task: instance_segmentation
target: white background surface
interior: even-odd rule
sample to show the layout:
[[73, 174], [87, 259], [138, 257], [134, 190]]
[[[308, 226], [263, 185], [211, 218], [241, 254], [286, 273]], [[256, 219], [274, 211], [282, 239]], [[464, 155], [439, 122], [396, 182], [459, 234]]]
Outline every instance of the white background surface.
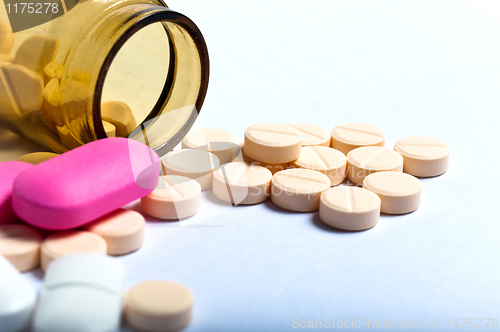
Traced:
[[[208, 96], [194, 128], [213, 127], [233, 131], [242, 141], [245, 128], [257, 122], [311, 122], [330, 129], [342, 123], [358, 121], [377, 125], [386, 131], [388, 148], [401, 138], [416, 135], [432, 136], [446, 142], [452, 147], [450, 170], [440, 177], [423, 180], [423, 200], [420, 208], [412, 214], [394, 217], [383, 215], [376, 227], [368, 231], [352, 233], [337, 231], [322, 225], [316, 213], [292, 213], [279, 209], [270, 202], [255, 206], [230, 208], [219, 204], [210, 191], [204, 193], [205, 201], [198, 216], [181, 222], [152, 222], [148, 224], [145, 245], [136, 253], [119, 258], [127, 269], [126, 289], [143, 280], [163, 278], [181, 282], [193, 290], [196, 300], [193, 322], [186, 331], [293, 331], [292, 320], [311, 321], [330, 319], [349, 321], [364, 318], [374, 321], [424, 321], [427, 330], [431, 320], [440, 319], [442, 329], [448, 326], [447, 319], [474, 318], [500, 318], [500, 269], [499, 182], [500, 34], [500, 2], [496, 1], [212, 1], [170, 0], [167, 5], [194, 20], [205, 36], [211, 59], [211, 77]], [[3, 160], [18, 140], [1, 131]], [[36, 271], [26, 275], [38, 285], [42, 274]]]

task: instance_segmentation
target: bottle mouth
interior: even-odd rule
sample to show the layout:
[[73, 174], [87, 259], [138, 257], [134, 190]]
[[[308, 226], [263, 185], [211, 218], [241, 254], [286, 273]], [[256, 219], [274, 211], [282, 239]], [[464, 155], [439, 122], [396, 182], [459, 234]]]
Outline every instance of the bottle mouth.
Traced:
[[[138, 126], [126, 136], [149, 146], [162, 156], [172, 150], [182, 139], [192, 126], [200, 111], [207, 92], [209, 77], [209, 56], [203, 36], [195, 24], [185, 16], [164, 7], [156, 5], [143, 5], [131, 19], [133, 23], [121, 34], [107, 55], [98, 76], [92, 106], [92, 119], [96, 138], [100, 139], [108, 137], [104, 128], [101, 104], [106, 101], [115, 100], [129, 104]], [[131, 51], [135, 46], [135, 51]]]

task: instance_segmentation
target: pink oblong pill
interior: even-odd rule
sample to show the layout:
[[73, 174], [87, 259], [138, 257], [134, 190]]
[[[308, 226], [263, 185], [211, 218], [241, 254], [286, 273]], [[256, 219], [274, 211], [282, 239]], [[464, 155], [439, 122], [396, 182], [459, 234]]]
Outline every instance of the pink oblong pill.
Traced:
[[152, 192], [158, 183], [160, 168], [160, 161], [158, 155], [151, 149], [142, 143], [124, 138], [107, 138], [90, 143], [32, 167], [18, 176], [14, 183], [12, 198], [12, 206], [17, 215], [26, 222], [39, 228], [53, 230], [67, 230], [82, 226]]
[[14, 222], [17, 218], [12, 208], [11, 201], [13, 185], [14, 181], [19, 174], [25, 170], [34, 166], [28, 163], [13, 161], [7, 162], [1, 162], [0, 165], [0, 224]]

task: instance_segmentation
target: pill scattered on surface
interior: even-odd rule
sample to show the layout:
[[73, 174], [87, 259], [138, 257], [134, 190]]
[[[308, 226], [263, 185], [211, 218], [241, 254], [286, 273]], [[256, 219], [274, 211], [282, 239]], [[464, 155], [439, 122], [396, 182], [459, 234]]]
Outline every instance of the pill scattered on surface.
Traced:
[[202, 129], [192, 130], [182, 139], [182, 149], [203, 149], [212, 153], [218, 157], [221, 165], [233, 161], [233, 152], [235, 147], [238, 143], [235, 135], [223, 130], [211, 128], [206, 128]]
[[34, 165], [36, 165], [53, 158], [58, 156], [58, 154], [49, 152], [34, 152], [36, 153], [32, 153], [24, 155], [18, 159], [18, 161], [28, 163]]
[[440, 140], [428, 137], [416, 136], [402, 139], [397, 142], [394, 149], [402, 155], [404, 159], [404, 163], [403, 172], [419, 177], [431, 177], [440, 175], [446, 172], [448, 168], [450, 149], [448, 145]]
[[31, 167], [15, 179], [12, 197], [12, 203], [14, 210], [21, 219], [32, 225], [43, 229], [58, 230], [67, 230], [82, 226], [150, 193], [157, 186], [160, 163], [157, 153], [145, 145], [136, 141], [123, 138], [107, 138], [89, 143], [83, 146], [60, 155], [41, 164]]
[[52, 61], [59, 46], [59, 42], [57, 39], [51, 38], [43, 34], [35, 34], [24, 40], [17, 50], [15, 56], [14, 63], [21, 65], [43, 76], [44, 72], [44, 68], [48, 63]]
[[381, 200], [376, 194], [363, 188], [347, 186], [341, 186], [328, 189], [322, 194], [319, 209], [319, 216], [323, 223], [335, 228], [343, 230], [354, 231], [366, 230], [375, 226], [379, 220], [381, 205]]
[[0, 254], [0, 328], [2, 332], [14, 332], [25, 331], [30, 324], [37, 298], [37, 292], [34, 286], [6, 259]]
[[257, 161], [269, 163], [287, 163], [299, 158], [302, 140], [300, 132], [292, 126], [284, 124], [267, 122], [253, 125], [246, 129], [244, 145], [247, 156]]
[[164, 332], [177, 331], [185, 327], [190, 323], [194, 298], [192, 292], [186, 287], [180, 284], [168, 281], [156, 280], [152, 281], [147, 281], [136, 285], [129, 290], [126, 296], [125, 305], [125, 321], [132, 327], [141, 331]]
[[0, 73], [0, 111], [4, 115], [9, 115], [13, 117], [19, 117], [34, 111], [41, 112], [43, 105], [43, 93], [44, 89], [42, 76], [24, 67], [17, 64], [1, 64]]
[[123, 137], [127, 136], [130, 133], [137, 127], [137, 123], [135, 119], [132, 111], [128, 105], [122, 102], [116, 101], [108, 101], [101, 104], [101, 117], [103, 121], [106, 121], [112, 124], [116, 127], [116, 136]]
[[12, 49], [14, 42], [14, 38], [15, 38], [9, 23], [4, 21], [0, 19], [0, 53], [4, 53], [5, 54], [9, 53]]
[[384, 147], [385, 143], [385, 132], [381, 129], [373, 125], [362, 123], [348, 123], [336, 127], [333, 129], [331, 134], [332, 138], [331, 146], [336, 149], [347, 155], [351, 150], [365, 146], [377, 146]]
[[271, 171], [273, 175], [278, 172], [284, 170], [288, 169], [289, 165], [289, 163], [267, 163], [258, 161], [251, 158], [246, 155], [244, 151], [244, 143], [240, 143], [237, 148], [235, 146], [235, 151], [239, 150], [234, 160], [235, 162], [239, 162], [243, 161], [248, 164], [253, 165], [258, 165], [266, 168]]
[[102, 237], [107, 242], [107, 253], [110, 255], [124, 255], [138, 250], [144, 244], [144, 238], [145, 220], [142, 215], [134, 211], [122, 209], [120, 209], [85, 226], [84, 228], [86, 231], [94, 233]]
[[330, 187], [331, 181], [327, 176], [319, 172], [307, 169], [302, 169], [290, 169], [279, 172], [274, 175], [272, 179], [271, 198], [274, 204], [284, 209], [292, 211], [303, 212], [315, 211], [319, 209], [319, 203], [321, 194]]
[[264, 167], [257, 165], [248, 165], [243, 162], [233, 162], [220, 167], [214, 172], [213, 191], [215, 196], [224, 201], [235, 205], [258, 204], [268, 199], [270, 195], [270, 190], [272, 175], [271, 171]]
[[372, 173], [383, 171], [397, 171], [402, 172], [403, 168], [403, 157], [396, 151], [381, 147], [375, 146], [369, 146], [365, 147], [361, 147], [353, 150], [348, 153], [347, 158], [348, 163], [347, 178], [351, 181], [357, 184], [362, 184], [365, 177]]
[[306, 123], [295, 123], [289, 125], [299, 130], [302, 140], [302, 147], [309, 146], [323, 146], [330, 147], [331, 143], [331, 133], [325, 128], [317, 125]]
[[419, 207], [421, 198], [421, 182], [415, 177], [406, 173], [396, 172], [379, 172], [368, 175], [363, 182], [363, 187], [373, 192], [379, 196], [381, 200], [381, 212], [389, 214], [406, 214], [414, 211]]
[[104, 129], [105, 132], [107, 137], [116, 137], [116, 128], [113, 124], [109, 123], [111, 122], [103, 121], [103, 125]]
[[41, 248], [41, 266], [43, 270], [46, 270], [50, 263], [56, 259], [63, 256], [75, 253], [83, 252], [87, 252], [101, 254], [107, 254], [107, 245], [105, 240], [100, 236], [91, 232], [81, 231], [69, 231], [65, 232], [56, 233], [47, 237], [42, 243]]
[[28, 169], [32, 167], [33, 165], [27, 163], [15, 161], [11, 161], [7, 162], [1, 162], [0, 165], [0, 224], [15, 222], [18, 218], [15, 214], [12, 208], [12, 197], [13, 185], [15, 180], [19, 174]]
[[33, 321], [33, 331], [41, 332], [119, 331], [122, 306], [122, 291], [124, 279], [124, 270], [118, 260], [107, 256], [87, 253], [79, 253], [60, 258], [52, 263], [46, 272], [43, 285]]
[[182, 149], [184, 150], [173, 151], [169, 153], [164, 157], [162, 159], [163, 168], [162, 169], [164, 175], [175, 175], [184, 176], [196, 180], [200, 185], [202, 190], [211, 188], [213, 180], [213, 172], [220, 164], [219, 158], [215, 155], [207, 151], [194, 149]]
[[201, 205], [201, 186], [197, 181], [183, 176], [171, 175], [166, 176], [161, 176], [156, 189], [151, 193], [141, 199], [141, 210], [148, 215], [159, 219], [170, 220], [184, 219], [192, 216], [197, 213]]
[[42, 234], [37, 230], [28, 226], [20, 224], [7, 224], [5, 225], [0, 225], [0, 255], [2, 255], [8, 260], [21, 272], [25, 272], [38, 267], [40, 260], [40, 246], [42, 242]]
[[331, 181], [331, 186], [337, 185], [343, 182], [346, 176], [347, 157], [343, 153], [333, 148], [321, 146], [302, 147], [300, 157], [296, 160], [290, 163], [290, 167], [310, 169], [321, 172], [329, 177]]

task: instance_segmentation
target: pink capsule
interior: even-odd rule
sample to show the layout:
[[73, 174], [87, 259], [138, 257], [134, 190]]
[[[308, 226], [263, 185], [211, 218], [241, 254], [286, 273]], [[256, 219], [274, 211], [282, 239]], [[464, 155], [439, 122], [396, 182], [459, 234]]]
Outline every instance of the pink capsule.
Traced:
[[17, 177], [14, 183], [12, 198], [12, 205], [15, 212], [21, 219], [32, 225], [43, 229], [56, 230], [65, 230], [79, 227], [103, 216], [131, 202], [147, 195], [155, 189], [159, 179], [160, 163], [158, 155], [149, 147], [136, 141], [123, 138], [107, 138], [90, 143], [30, 168]]
[[17, 218], [12, 209], [11, 201], [11, 197], [13, 186], [14, 181], [19, 174], [33, 165], [27, 163], [14, 161], [4, 162], [0, 163], [0, 224], [14, 222]]

